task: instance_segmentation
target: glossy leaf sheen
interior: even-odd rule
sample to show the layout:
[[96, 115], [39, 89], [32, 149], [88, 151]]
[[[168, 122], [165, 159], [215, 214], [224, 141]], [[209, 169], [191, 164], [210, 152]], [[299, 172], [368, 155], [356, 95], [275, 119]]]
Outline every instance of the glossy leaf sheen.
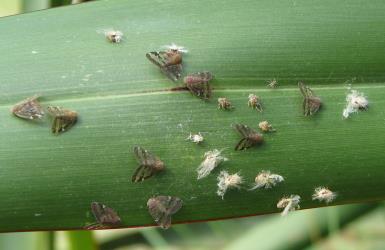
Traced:
[[[147, 199], [156, 195], [180, 196], [185, 206], [173, 217], [173, 223], [223, 218], [277, 212], [276, 203], [284, 195], [297, 194], [301, 196], [301, 209], [324, 205], [310, 199], [315, 187], [326, 186], [340, 195], [331, 205], [385, 199], [384, 146], [385, 71], [384, 18], [385, 5], [383, 1], [344, 0], [340, 1], [257, 1], [139, 1], [100, 1], [4, 18], [0, 22], [2, 55], [0, 59], [0, 171], [0, 231], [82, 228], [93, 220], [89, 205], [93, 201], [99, 201], [114, 208], [122, 219], [123, 226], [141, 226], [155, 224], [146, 208]], [[203, 102], [186, 91], [168, 91], [177, 85], [169, 80], [144, 55], [172, 42], [190, 49], [183, 59], [185, 73], [208, 71], [214, 74], [212, 102]], [[79, 121], [71, 130], [59, 136], [51, 135], [49, 120], [36, 123], [16, 118], [8, 111], [16, 102], [40, 93], [42, 105], [62, 106], [79, 113]], [[252, 184], [257, 173], [264, 169], [282, 175], [286, 181], [269, 190], [243, 191], [230, 190], [223, 201], [216, 194], [216, 178], [221, 170], [241, 173], [247, 183]], [[131, 183], [131, 176], [137, 165], [132, 150], [133, 145], [140, 145], [157, 155], [166, 164], [166, 171], [141, 183]], [[265, 144], [240, 152], [232, 150], [240, 137], [231, 127], [238, 122], [257, 130], [259, 121], [268, 120], [278, 132], [264, 135]], [[368, 111], [353, 114], [347, 121], [342, 119], [347, 82], [354, 78], [353, 87], [365, 93], [370, 102]], [[222, 154], [229, 159], [204, 179], [196, 181], [196, 172], [205, 152], [215, 149], [225, 149]], [[299, 79], [311, 87], [323, 101], [322, 109], [312, 117], [303, 117], [302, 96], [297, 87]], [[126, 38], [119, 44], [111, 44], [97, 31], [109, 28], [121, 30]], [[264, 110], [261, 114], [247, 106], [249, 93], [255, 93], [262, 98]], [[217, 97], [228, 97], [235, 109], [228, 112], [217, 110]], [[201, 146], [185, 140], [190, 132], [202, 132], [206, 140]], [[280, 85], [277, 89], [266, 88], [266, 80], [277, 78]]]

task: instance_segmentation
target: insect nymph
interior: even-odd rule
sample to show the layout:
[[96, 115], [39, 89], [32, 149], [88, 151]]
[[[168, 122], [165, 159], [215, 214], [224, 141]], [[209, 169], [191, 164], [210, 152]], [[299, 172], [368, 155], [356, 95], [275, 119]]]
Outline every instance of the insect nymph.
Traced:
[[77, 118], [78, 116], [77, 112], [66, 109], [59, 107], [54, 106], [50, 106], [46, 108], [50, 114], [53, 118], [52, 128], [52, 134], [53, 132], [56, 136], [57, 135], [68, 130], [69, 129], [77, 122]]
[[156, 52], [158, 51], [150, 52], [146, 53], [146, 57], [153, 63], [158, 66], [161, 70], [167, 77], [173, 81], [178, 81], [181, 76], [182, 68], [183, 70], [182, 63], [182, 53], [187, 53], [187, 49], [186, 51], [183, 47], [176, 46], [175, 44], [171, 44], [173, 45], [167, 46], [167, 51], [162, 51]]
[[161, 171], [164, 170], [165, 166], [163, 162], [157, 157], [145, 149], [139, 146], [135, 146], [134, 149], [134, 154], [139, 164], [132, 177], [132, 182], [140, 182], [150, 177], [156, 173]]
[[148, 210], [150, 214], [158, 225], [164, 229], [168, 229], [171, 225], [171, 216], [181, 209], [183, 203], [181, 199], [177, 197], [167, 196], [155, 196], [157, 197], [150, 198], [147, 203], [148, 209]]
[[85, 227], [87, 229], [97, 229], [102, 228], [115, 227], [121, 224], [121, 220], [117, 213], [111, 208], [101, 203], [97, 202], [92, 202], [91, 205], [91, 211], [94, 216], [97, 223], [92, 224]]
[[263, 136], [247, 126], [242, 124], [237, 124], [233, 127], [241, 134], [242, 138], [237, 144], [235, 147], [235, 150], [243, 150], [249, 148], [253, 146], [259, 145], [263, 143]]

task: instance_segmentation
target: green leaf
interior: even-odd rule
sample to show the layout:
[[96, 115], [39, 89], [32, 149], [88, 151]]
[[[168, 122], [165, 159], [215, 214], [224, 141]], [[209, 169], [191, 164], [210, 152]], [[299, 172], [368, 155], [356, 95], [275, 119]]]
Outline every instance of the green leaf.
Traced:
[[[95, 220], [89, 210], [91, 201], [99, 201], [115, 209], [123, 220], [123, 226], [141, 226], [155, 224], [146, 209], [146, 200], [155, 195], [173, 195], [184, 199], [184, 207], [172, 219], [177, 223], [279, 212], [275, 204], [284, 195], [297, 194], [302, 197], [301, 209], [325, 205], [310, 199], [315, 187], [324, 185], [338, 192], [338, 199], [331, 205], [380, 200], [385, 198], [385, 187], [383, 166], [384, 132], [384, 49], [382, 30], [385, 26], [383, 15], [385, 4], [381, 1], [373, 1], [370, 5], [358, 0], [342, 1], [233, 1], [198, 1], [194, 2], [154, 1], [101, 1], [4, 18], [0, 21], [0, 29], [13, 34], [1, 38], [0, 45], [4, 52], [1, 58], [0, 113], [0, 165], [1, 169], [0, 194], [2, 201], [0, 211], [1, 231], [71, 229], [81, 228]], [[173, 42], [186, 47], [191, 51], [184, 58], [184, 73], [210, 70], [215, 76], [213, 101], [204, 102], [184, 91], [170, 91], [175, 85], [144, 57], [146, 53]], [[9, 111], [13, 104], [35, 94], [41, 94], [41, 104], [62, 106], [79, 112], [79, 121], [71, 130], [58, 136], [51, 135], [49, 118], [40, 123], [25, 121], [12, 116]], [[223, 200], [216, 195], [216, 177], [222, 169], [231, 173], [240, 172], [246, 182], [245, 188], [252, 184], [257, 173], [262, 170], [270, 170], [285, 177], [285, 182], [270, 190], [229, 190]], [[261, 120], [268, 120], [278, 131], [265, 136], [266, 144], [240, 153], [232, 150], [240, 137], [230, 126], [236, 123], [244, 123], [256, 129]], [[131, 176], [137, 166], [132, 150], [133, 145], [140, 145], [160, 157], [166, 164], [166, 171], [141, 183], [131, 183]], [[371, 101], [369, 109], [343, 121], [342, 117], [348, 81]], [[302, 117], [302, 97], [297, 87], [298, 79], [308, 83], [324, 103], [322, 110], [313, 117]], [[196, 171], [205, 151], [224, 148], [223, 154], [230, 159], [204, 179], [196, 181]], [[110, 44], [99, 31], [110, 28], [120, 29], [126, 36], [121, 44]], [[247, 107], [247, 95], [254, 92], [262, 98], [265, 112], [259, 113]], [[217, 110], [217, 97], [228, 97], [236, 108], [230, 112]], [[185, 140], [190, 132], [202, 132], [206, 140], [201, 146]], [[266, 80], [277, 78], [281, 86], [274, 90], [266, 87]]]

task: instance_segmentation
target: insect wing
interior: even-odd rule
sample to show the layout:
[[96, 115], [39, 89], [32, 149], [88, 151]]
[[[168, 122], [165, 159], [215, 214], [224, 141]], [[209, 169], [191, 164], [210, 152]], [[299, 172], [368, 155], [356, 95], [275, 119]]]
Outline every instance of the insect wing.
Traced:
[[200, 98], [205, 99], [210, 99], [211, 95], [211, 87], [207, 81], [207, 83], [201, 82], [203, 83], [198, 83], [188, 84], [186, 85], [190, 92], [194, 95]]
[[256, 132], [252, 129], [245, 125], [241, 124], [237, 124], [236, 123], [235, 128], [243, 137], [247, 137], [251, 134], [255, 134]]
[[139, 164], [143, 165], [148, 166], [154, 165], [158, 159], [148, 151], [145, 149], [139, 146], [135, 146], [134, 149], [134, 154]]
[[171, 224], [171, 215], [175, 214], [178, 210], [182, 207], [183, 203], [181, 199], [177, 197], [165, 196], [156, 196], [158, 197], [151, 198], [148, 202], [148, 207], [150, 215], [154, 218], [155, 222], [160, 226], [165, 229], [169, 228]]
[[14, 106], [11, 111], [16, 116], [25, 119], [32, 119], [30, 120], [36, 119], [40, 119], [44, 116], [44, 112], [41, 106], [37, 100], [38, 96], [34, 96], [29, 98], [28, 98], [20, 102], [15, 105]]
[[173, 65], [170, 65], [162, 67], [161, 68], [162, 72], [170, 79], [175, 82], [176, 81], [178, 81], [181, 76], [182, 68], [182, 64], [177, 64]]
[[235, 147], [235, 150], [242, 150], [252, 147], [254, 145], [256, 145], [254, 144], [256, 143], [251, 140], [247, 138], [242, 138]]
[[150, 177], [154, 174], [155, 170], [150, 166], [142, 165], [140, 165], [135, 171], [132, 177], [132, 182], [139, 182], [144, 180]]
[[91, 210], [97, 222], [102, 225], [117, 225], [121, 223], [121, 220], [117, 213], [111, 208], [106, 206], [105, 205], [98, 202], [92, 202], [91, 205]]
[[160, 52], [148, 52], [150, 53], [146, 53], [146, 57], [153, 63], [159, 67], [161, 68], [165, 66], [166, 66], [166, 61], [165, 54]]

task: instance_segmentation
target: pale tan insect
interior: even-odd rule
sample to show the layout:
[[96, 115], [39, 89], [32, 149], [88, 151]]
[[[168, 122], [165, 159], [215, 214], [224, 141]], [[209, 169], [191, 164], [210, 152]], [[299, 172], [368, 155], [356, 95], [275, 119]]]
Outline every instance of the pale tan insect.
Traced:
[[12, 107], [11, 112], [16, 116], [23, 119], [31, 120], [42, 119], [44, 115], [44, 113], [43, 109], [38, 101], [39, 96], [35, 95], [35, 96], [30, 97], [16, 104]]
[[276, 79], [271, 79], [273, 80], [268, 80], [267, 83], [268, 83], [267, 86], [271, 88], [276, 88], [278, 85], [278, 83]]
[[78, 117], [78, 113], [70, 110], [55, 106], [48, 106], [47, 109], [49, 113], [53, 118], [52, 129], [51, 127], [52, 131], [55, 135], [57, 135], [68, 130], [73, 126], [74, 126], [77, 121]]
[[344, 110], [343, 111], [343, 116], [344, 118], [348, 118], [350, 115], [350, 114], [358, 112], [360, 110], [366, 110], [368, 107], [369, 103], [367, 98], [364, 94], [359, 92], [355, 90], [351, 90], [351, 91], [346, 97], [346, 106]]
[[106, 37], [110, 42], [115, 43], [120, 43], [122, 41], [123, 37], [123, 33], [121, 31], [117, 30], [106, 30], [104, 33]]
[[274, 132], [277, 130], [275, 129], [274, 129], [272, 125], [267, 121], [263, 121], [259, 123], [259, 128], [264, 132]]
[[256, 94], [249, 94], [248, 99], [248, 106], [252, 108], [258, 110], [256, 111], [262, 112], [263, 110], [262, 106], [261, 99], [260, 97], [255, 95]]
[[326, 205], [327, 204], [333, 201], [337, 196], [337, 194], [333, 192], [329, 189], [325, 187], [317, 187], [315, 190], [313, 196], [312, 194], [312, 199], [314, 200], [325, 201]]
[[266, 171], [262, 170], [256, 177], [254, 186], [249, 190], [254, 190], [259, 188], [263, 188], [267, 189], [271, 188], [275, 186], [279, 183], [284, 181], [284, 178], [280, 175], [271, 173], [270, 171]]
[[234, 108], [231, 103], [227, 98], [223, 97], [219, 98], [218, 99], [218, 109], [229, 110], [233, 109]]
[[216, 149], [212, 150], [214, 151], [207, 151], [204, 155], [204, 160], [200, 165], [197, 170], [198, 176], [197, 178], [198, 180], [205, 177], [209, 175], [213, 169], [223, 162], [228, 160], [228, 159], [220, 154], [223, 152]]
[[295, 210], [300, 209], [299, 202], [300, 204], [300, 199], [301, 199], [299, 195], [291, 195], [288, 197], [283, 197], [277, 204], [277, 208], [284, 208], [284, 209], [281, 214], [282, 216], [286, 216], [290, 211], [294, 211]]
[[240, 186], [243, 182], [243, 178], [237, 173], [231, 175], [226, 171], [221, 171], [218, 177], [217, 178], [218, 182], [217, 187], [218, 185], [217, 195], [224, 199], [224, 196], [228, 189], [236, 188], [239, 189], [242, 187]]

